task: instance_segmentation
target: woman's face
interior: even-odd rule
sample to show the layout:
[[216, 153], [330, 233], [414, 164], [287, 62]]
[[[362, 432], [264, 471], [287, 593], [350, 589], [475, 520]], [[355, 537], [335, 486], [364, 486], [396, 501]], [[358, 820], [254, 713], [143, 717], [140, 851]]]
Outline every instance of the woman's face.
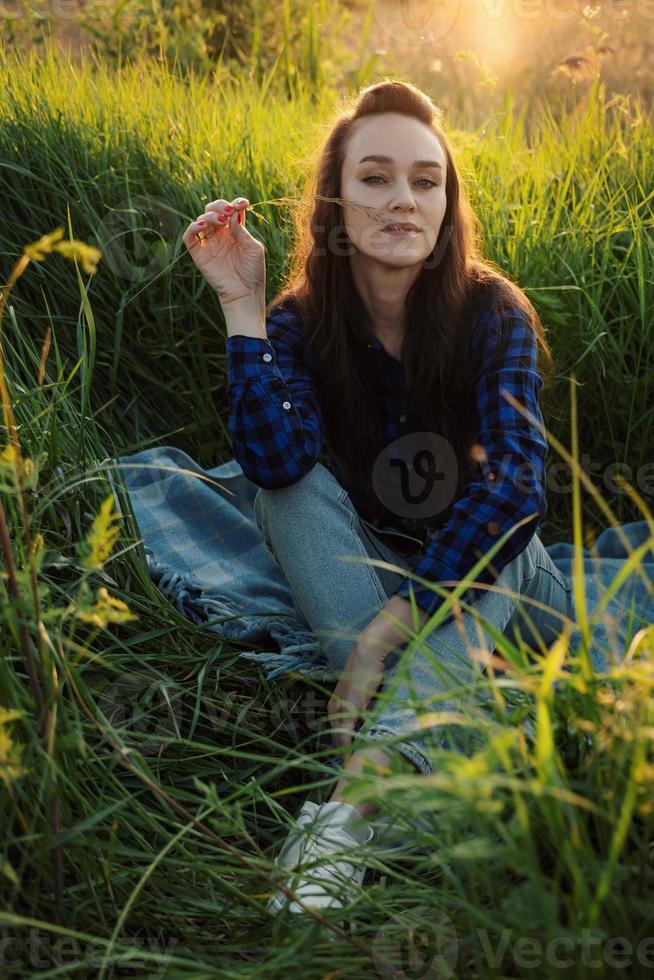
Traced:
[[[341, 176], [341, 197], [350, 203], [343, 206], [345, 228], [355, 251], [381, 263], [398, 267], [412, 266], [423, 262], [430, 254], [436, 242], [446, 209], [445, 179], [446, 175], [446, 157], [438, 139], [428, 127], [415, 118], [392, 112], [359, 119], [348, 141]], [[385, 226], [394, 223], [413, 223], [418, 231], [397, 235], [384, 230]], [[351, 205], [364, 205], [365, 209]]]

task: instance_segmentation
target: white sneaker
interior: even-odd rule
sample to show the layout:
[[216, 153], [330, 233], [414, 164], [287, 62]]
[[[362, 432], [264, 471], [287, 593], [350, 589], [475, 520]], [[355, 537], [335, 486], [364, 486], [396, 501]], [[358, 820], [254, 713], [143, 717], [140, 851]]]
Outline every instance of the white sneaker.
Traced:
[[[310, 801], [305, 801], [296, 820], [297, 826], [292, 829], [275, 861], [276, 865], [291, 872], [284, 881], [303, 903], [316, 909], [341, 908], [355, 897], [365, 875], [366, 868], [357, 852], [360, 847], [370, 842], [374, 835], [373, 829], [352, 805], [337, 800], [319, 805]], [[278, 891], [266, 903], [267, 912], [278, 913], [284, 909], [292, 913], [303, 913], [304, 909], [296, 901], [290, 901], [282, 891]]]

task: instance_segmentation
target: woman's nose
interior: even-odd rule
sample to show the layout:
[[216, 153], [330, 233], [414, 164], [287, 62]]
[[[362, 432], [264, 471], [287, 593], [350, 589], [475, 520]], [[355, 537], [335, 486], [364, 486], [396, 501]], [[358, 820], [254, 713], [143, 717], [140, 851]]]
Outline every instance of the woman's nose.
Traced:
[[396, 198], [390, 205], [389, 210], [392, 213], [399, 212], [403, 213], [408, 212], [412, 213], [416, 211], [415, 203], [410, 199], [401, 199]]
[[394, 209], [398, 208], [415, 210], [416, 205], [411, 190], [408, 188], [401, 188], [396, 190], [396, 192], [393, 197], [390, 207]]

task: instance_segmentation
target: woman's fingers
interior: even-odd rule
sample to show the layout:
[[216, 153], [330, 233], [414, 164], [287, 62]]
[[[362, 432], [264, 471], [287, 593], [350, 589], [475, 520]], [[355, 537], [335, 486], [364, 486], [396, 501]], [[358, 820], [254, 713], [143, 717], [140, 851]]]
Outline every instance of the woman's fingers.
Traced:
[[202, 220], [207, 225], [217, 228], [223, 228], [228, 226], [229, 220], [228, 216], [214, 212], [206, 212], [198, 221]]
[[190, 237], [193, 238], [199, 233], [203, 235], [209, 234], [213, 234], [215, 230], [227, 224], [229, 222], [218, 222], [217, 215], [204, 215], [189, 224], [184, 234], [184, 238]]
[[223, 218], [214, 212], [205, 214], [189, 225], [183, 238], [198, 239], [198, 234], [202, 240], [206, 237], [210, 237], [229, 225], [229, 218]]
[[248, 200], [244, 198], [236, 198], [232, 203], [224, 199], [219, 199], [207, 203], [204, 213], [188, 226], [186, 234], [193, 236], [209, 230], [210, 235], [216, 230], [229, 227], [233, 229], [237, 222], [245, 226], [245, 211], [249, 204]]
[[208, 211], [215, 211], [219, 213], [225, 212], [230, 214], [232, 210], [243, 210], [250, 205], [247, 199], [239, 197], [230, 202], [229, 202], [224, 199], [220, 199], [207, 203], [205, 210]]
[[221, 199], [208, 203], [206, 207], [207, 214], [213, 212], [219, 215], [223, 214], [233, 219], [232, 226], [237, 223], [245, 226], [245, 212], [250, 202], [245, 198], [240, 197], [234, 199], [231, 203]]

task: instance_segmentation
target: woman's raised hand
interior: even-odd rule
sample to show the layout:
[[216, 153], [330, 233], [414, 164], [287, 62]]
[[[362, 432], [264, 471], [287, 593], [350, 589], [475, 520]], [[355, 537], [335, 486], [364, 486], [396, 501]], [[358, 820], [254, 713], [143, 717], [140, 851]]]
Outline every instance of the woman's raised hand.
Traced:
[[257, 306], [265, 302], [266, 271], [264, 246], [247, 231], [245, 225], [245, 212], [250, 203], [242, 197], [230, 202], [221, 199], [208, 203], [204, 214], [188, 226], [183, 236], [184, 243], [195, 263], [217, 294], [224, 312], [230, 305], [241, 305], [250, 302]]

